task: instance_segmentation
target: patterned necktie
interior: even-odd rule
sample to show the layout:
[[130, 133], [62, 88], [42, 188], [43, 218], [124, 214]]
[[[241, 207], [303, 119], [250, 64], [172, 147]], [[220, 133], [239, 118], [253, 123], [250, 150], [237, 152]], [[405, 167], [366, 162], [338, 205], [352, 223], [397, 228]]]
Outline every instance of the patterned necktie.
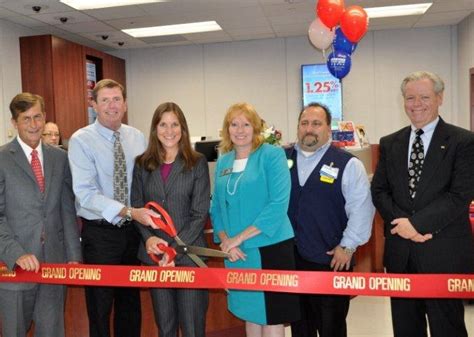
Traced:
[[113, 182], [114, 196], [114, 200], [118, 201], [125, 205], [129, 204], [128, 203], [128, 190], [127, 177], [126, 162], [125, 157], [122, 146], [120, 140], [120, 134], [117, 130], [114, 134], [115, 139], [114, 144], [114, 167]]
[[42, 169], [41, 163], [39, 159], [37, 150], [33, 150], [31, 153], [31, 166], [36, 179], [38, 185], [41, 192], [44, 193], [45, 187], [45, 182]]
[[416, 196], [416, 188], [421, 176], [424, 159], [424, 149], [423, 142], [421, 136], [424, 132], [421, 128], [415, 131], [416, 136], [411, 149], [408, 171], [409, 175], [409, 192], [412, 199]]

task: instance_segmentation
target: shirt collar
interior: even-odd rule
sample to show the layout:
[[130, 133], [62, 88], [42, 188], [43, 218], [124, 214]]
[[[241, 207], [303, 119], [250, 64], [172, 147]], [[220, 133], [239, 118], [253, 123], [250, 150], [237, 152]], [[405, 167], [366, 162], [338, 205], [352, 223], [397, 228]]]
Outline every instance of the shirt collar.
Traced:
[[[115, 131], [108, 128], [104, 126], [96, 119], [94, 123], [94, 125], [98, 133], [108, 140], [113, 141], [114, 141], [114, 133]], [[122, 123], [120, 127], [117, 131], [121, 132], [123, 124]]]
[[[434, 130], [438, 123], [440, 118], [439, 119], [439, 115], [437, 118], [423, 127], [421, 128], [425, 134], [428, 133], [432, 132]], [[418, 129], [413, 125], [411, 125], [411, 129], [414, 134]]]
[[[25, 154], [28, 158], [31, 156], [31, 152], [35, 149], [32, 148], [28, 145], [18, 136], [17, 135], [17, 139], [21, 147]], [[41, 139], [37, 147], [36, 148], [39, 157], [42, 158], [42, 144]]]

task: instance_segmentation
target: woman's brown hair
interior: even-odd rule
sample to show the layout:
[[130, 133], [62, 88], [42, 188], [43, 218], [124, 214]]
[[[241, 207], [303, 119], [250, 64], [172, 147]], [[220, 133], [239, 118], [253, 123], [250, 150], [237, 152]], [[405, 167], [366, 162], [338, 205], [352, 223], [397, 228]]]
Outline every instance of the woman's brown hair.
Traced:
[[159, 140], [157, 133], [157, 126], [160, 122], [164, 114], [170, 112], [176, 116], [180, 125], [181, 131], [181, 138], [178, 144], [179, 149], [177, 156], [181, 156], [187, 169], [192, 169], [197, 162], [198, 158], [197, 152], [193, 150], [190, 140], [189, 130], [186, 119], [182, 110], [176, 103], [171, 102], [167, 102], [159, 105], [156, 109], [153, 116], [150, 129], [149, 140], [148, 146], [144, 153], [136, 158], [136, 163], [148, 171], [152, 171], [158, 168], [165, 161], [166, 151]]

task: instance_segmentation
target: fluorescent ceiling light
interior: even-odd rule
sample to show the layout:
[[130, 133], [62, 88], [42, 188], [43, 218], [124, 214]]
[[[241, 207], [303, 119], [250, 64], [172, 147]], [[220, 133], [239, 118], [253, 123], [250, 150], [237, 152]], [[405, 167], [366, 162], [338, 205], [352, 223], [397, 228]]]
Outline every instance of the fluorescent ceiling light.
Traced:
[[419, 15], [424, 14], [433, 3], [421, 3], [419, 4], [402, 5], [394, 6], [389, 6], [368, 8], [364, 8], [370, 18], [392, 17], [396, 16], [400, 16]]
[[122, 29], [123, 32], [137, 38], [171, 35], [184, 34], [222, 30], [222, 28], [218, 25], [216, 21], [207, 21], [203, 22], [198, 22], [194, 23], [180, 24], [161, 26], [139, 28], [129, 29]]
[[59, 0], [63, 3], [78, 10], [82, 10], [103, 8], [125, 6], [132, 5], [136, 5], [149, 3], [163, 2], [167, 0]]

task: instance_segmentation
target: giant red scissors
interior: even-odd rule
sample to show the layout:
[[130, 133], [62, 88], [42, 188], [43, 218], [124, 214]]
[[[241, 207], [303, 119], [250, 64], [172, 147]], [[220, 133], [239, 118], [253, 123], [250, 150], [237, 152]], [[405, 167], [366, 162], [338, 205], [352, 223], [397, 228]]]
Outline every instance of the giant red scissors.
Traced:
[[[159, 217], [152, 217], [153, 222], [162, 230], [175, 240], [177, 247], [172, 247], [162, 244], [158, 244], [159, 249], [168, 255], [168, 263], [172, 262], [175, 258], [177, 254], [186, 254], [195, 263], [200, 267], [207, 267], [204, 261], [198, 256], [229, 258], [230, 254], [217, 250], [203, 247], [186, 245], [178, 236], [174, 223], [167, 211], [162, 206], [155, 202], [148, 202], [145, 206], [145, 208], [150, 209], [157, 213]], [[161, 259], [157, 255], [150, 253], [149, 255], [152, 260], [158, 264], [160, 263]]]

